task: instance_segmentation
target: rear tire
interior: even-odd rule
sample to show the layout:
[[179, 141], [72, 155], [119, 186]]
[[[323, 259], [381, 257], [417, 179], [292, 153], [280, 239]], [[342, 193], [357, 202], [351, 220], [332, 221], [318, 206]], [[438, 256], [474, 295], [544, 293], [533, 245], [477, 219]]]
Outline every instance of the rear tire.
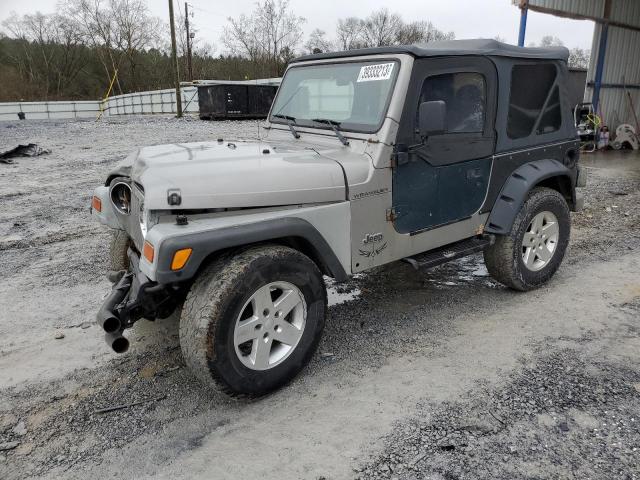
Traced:
[[556, 190], [540, 187], [532, 190], [520, 210], [508, 235], [498, 236], [495, 243], [484, 250], [484, 258], [488, 271], [495, 280], [515, 290], [524, 291], [535, 289], [548, 281], [555, 274], [563, 259], [570, 239], [570, 212], [565, 198]]
[[184, 303], [180, 324], [180, 343], [185, 361], [190, 368], [205, 384], [214, 385], [233, 396], [260, 396], [281, 387], [291, 381], [308, 363], [317, 347], [324, 325], [327, 306], [327, 298], [323, 277], [317, 266], [306, 256], [291, 248], [274, 245], [251, 247], [232, 256], [224, 256], [204, 269], [194, 283]]

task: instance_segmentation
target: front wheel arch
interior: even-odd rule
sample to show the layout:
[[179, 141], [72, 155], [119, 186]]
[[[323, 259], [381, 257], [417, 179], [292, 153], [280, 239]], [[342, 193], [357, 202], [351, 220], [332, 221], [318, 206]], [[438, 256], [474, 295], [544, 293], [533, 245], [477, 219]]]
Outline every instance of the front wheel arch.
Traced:
[[322, 274], [332, 278], [337, 281], [342, 281], [347, 278], [343, 270], [337, 270], [326, 262], [324, 257], [313, 244], [307, 238], [296, 236], [269, 239], [264, 241], [245, 244], [218, 250], [209, 254], [201, 263], [194, 277], [195, 278], [212, 263], [223, 257], [231, 256], [241, 251], [255, 247], [270, 245], [277, 245], [291, 248], [301, 253], [313, 261]]
[[[304, 219], [288, 217], [220, 229], [200, 232], [169, 238], [161, 243], [157, 260], [156, 281], [162, 284], [179, 282], [193, 279], [203, 266], [229, 252], [245, 249], [250, 246], [271, 243], [292, 247], [311, 258], [322, 272], [342, 282], [349, 277], [336, 254], [327, 241], [316, 228]], [[172, 254], [177, 250], [186, 246], [193, 248], [193, 254], [181, 271], [171, 271]]]

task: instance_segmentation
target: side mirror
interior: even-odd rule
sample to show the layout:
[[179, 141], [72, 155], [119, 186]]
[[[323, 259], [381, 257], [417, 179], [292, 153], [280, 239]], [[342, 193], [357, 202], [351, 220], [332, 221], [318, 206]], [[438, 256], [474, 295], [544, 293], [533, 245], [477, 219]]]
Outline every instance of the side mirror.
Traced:
[[446, 130], [446, 103], [441, 100], [424, 102], [419, 105], [418, 128], [421, 139], [433, 135], [443, 134]]

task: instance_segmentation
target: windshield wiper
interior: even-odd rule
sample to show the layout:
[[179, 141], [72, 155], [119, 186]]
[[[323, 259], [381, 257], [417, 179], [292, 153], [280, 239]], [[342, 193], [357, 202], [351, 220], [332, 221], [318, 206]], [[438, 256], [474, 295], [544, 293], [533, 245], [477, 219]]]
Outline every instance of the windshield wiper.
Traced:
[[342, 134], [339, 129], [341, 124], [342, 123], [337, 121], [328, 119], [312, 119], [311, 121], [313, 122], [325, 124], [330, 126], [340, 141], [344, 146], [348, 146], [349, 142]]
[[297, 121], [295, 117], [282, 114], [274, 114], [273, 117], [285, 119], [290, 130], [294, 138], [298, 139], [300, 138], [300, 134], [296, 131], [292, 124], [296, 122]]

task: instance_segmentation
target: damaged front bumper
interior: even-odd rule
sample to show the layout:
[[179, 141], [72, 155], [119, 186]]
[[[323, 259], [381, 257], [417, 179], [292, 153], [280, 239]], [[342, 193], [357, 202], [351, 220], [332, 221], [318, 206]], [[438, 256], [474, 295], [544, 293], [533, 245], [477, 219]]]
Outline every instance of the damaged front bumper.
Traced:
[[175, 309], [179, 301], [181, 290], [180, 286], [171, 286], [161, 285], [148, 279], [139, 269], [139, 255], [130, 248], [128, 251], [129, 267], [128, 271], [115, 272], [114, 284], [110, 293], [105, 299], [97, 314], [96, 321], [105, 332], [105, 342], [117, 353], [125, 353], [129, 347], [129, 342], [123, 335], [124, 330], [132, 327], [137, 320], [144, 318], [151, 320], [168, 317]]

